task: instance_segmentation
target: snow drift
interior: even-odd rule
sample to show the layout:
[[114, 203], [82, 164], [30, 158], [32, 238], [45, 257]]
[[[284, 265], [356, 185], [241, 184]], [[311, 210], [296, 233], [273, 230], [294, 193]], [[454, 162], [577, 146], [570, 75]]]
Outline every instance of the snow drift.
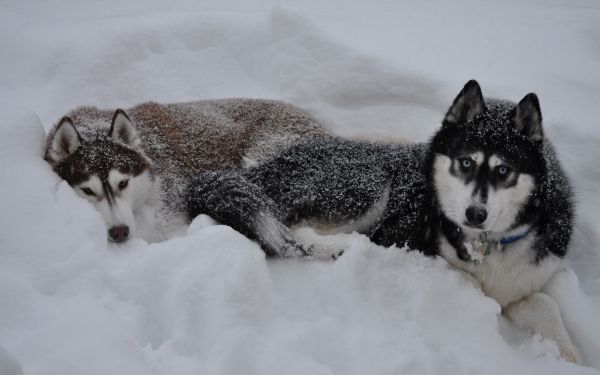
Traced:
[[[476, 290], [441, 259], [431, 259], [395, 248], [381, 249], [359, 234], [319, 237], [307, 230], [299, 235], [347, 249], [339, 261], [267, 260], [256, 244], [230, 229], [199, 216], [183, 236], [153, 245], [137, 238], [120, 247], [107, 245], [102, 217], [54, 175], [42, 158], [44, 131], [62, 114], [80, 104], [124, 108], [149, 99], [164, 102], [239, 96], [283, 99], [310, 110], [331, 130], [344, 136], [403, 137], [423, 141], [433, 132], [454, 95], [472, 74], [495, 94], [514, 100], [535, 89], [540, 95], [548, 133], [556, 145], [578, 193], [579, 219], [568, 264], [574, 269], [551, 286], [589, 366], [600, 366], [600, 329], [595, 321], [600, 309], [600, 283], [598, 169], [600, 133], [590, 125], [597, 118], [600, 81], [594, 49], [600, 12], [594, 3], [581, 1], [567, 5], [526, 4], [530, 17], [521, 17], [522, 3], [476, 6], [465, 0], [449, 10], [455, 28], [449, 30], [443, 1], [426, 7], [407, 3], [372, 5], [358, 1], [343, 6], [310, 1], [294, 11], [265, 2], [232, 1], [219, 5], [178, 2], [170, 8], [159, 3], [86, 4], [67, 2], [56, 8], [52, 2], [36, 5], [9, 1], [0, 6], [0, 40], [6, 57], [0, 79], [0, 169], [0, 208], [0, 374], [247, 374], [530, 373], [598, 373], [560, 360], [555, 343], [516, 329], [500, 315], [499, 305]], [[479, 41], [499, 41], [493, 47], [452, 55], [451, 42], [476, 31]], [[490, 59], [510, 54], [530, 57], [521, 67], [488, 65]], [[548, 46], [555, 41], [582, 59], [547, 59]], [[581, 22], [573, 30], [543, 35], [551, 21], [559, 25]], [[517, 33], [529, 29], [537, 41], [512, 43]], [[505, 25], [515, 31], [504, 35], [485, 25]], [[443, 49], [447, 63], [440, 63], [440, 56], [420, 47]]]

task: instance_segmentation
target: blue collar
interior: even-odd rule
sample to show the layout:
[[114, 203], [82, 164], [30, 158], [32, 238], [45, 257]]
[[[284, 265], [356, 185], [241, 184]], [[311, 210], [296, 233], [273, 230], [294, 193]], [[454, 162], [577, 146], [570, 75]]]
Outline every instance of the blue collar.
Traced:
[[505, 237], [502, 238], [497, 242], [502, 245], [507, 245], [513, 243], [522, 239], [528, 235], [532, 228], [530, 226], [527, 230], [520, 234], [512, 235]]

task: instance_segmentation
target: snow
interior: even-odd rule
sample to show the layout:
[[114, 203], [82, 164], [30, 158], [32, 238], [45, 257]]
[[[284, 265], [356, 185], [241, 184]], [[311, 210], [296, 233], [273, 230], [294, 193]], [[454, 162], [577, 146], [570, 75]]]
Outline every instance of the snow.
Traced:
[[577, 227], [567, 262], [570, 268], [550, 286], [588, 366], [600, 367], [600, 327], [596, 322], [600, 306], [599, 148], [600, 132], [597, 127], [600, 80], [598, 45], [600, 38], [600, 6], [592, 0], [541, 2], [536, 0], [496, 2], [485, 0], [436, 1], [343, 2], [255, 0], [146, 2], [53, 0], [39, 3], [11, 0], [0, 3], [0, 44], [4, 55], [0, 80], [0, 211], [0, 374], [254, 374], [515, 373], [598, 373], [595, 369], [576, 366], [560, 360], [554, 342], [517, 329], [499, 315], [500, 305], [482, 294], [442, 260], [373, 245], [358, 234], [319, 237], [308, 231], [301, 235], [347, 251], [338, 261], [267, 260], [257, 245], [236, 232], [200, 216], [184, 236], [151, 245], [137, 238], [122, 246], [107, 245], [102, 217], [53, 173], [42, 159], [44, 133], [63, 113], [83, 104], [105, 108], [128, 107], [147, 100], [174, 102], [225, 97], [260, 97], [286, 100], [310, 111], [334, 133], [349, 136], [425, 140], [434, 132], [455, 95], [469, 78], [478, 78], [485, 95], [517, 101], [532, 90], [539, 95], [546, 128], [574, 185], [578, 203]]

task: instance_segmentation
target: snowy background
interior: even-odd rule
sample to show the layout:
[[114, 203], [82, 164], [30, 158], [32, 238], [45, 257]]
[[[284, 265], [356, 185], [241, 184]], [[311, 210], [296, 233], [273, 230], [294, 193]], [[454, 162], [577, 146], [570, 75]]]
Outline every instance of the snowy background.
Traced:
[[568, 262], [574, 272], [565, 274], [554, 287], [588, 366], [600, 367], [600, 165], [600, 3], [592, 0], [518, 1], [371, 1], [179, 0], [162, 3], [155, 1], [3, 0], [0, 4], [0, 268], [0, 374], [416, 374], [464, 374], [599, 373], [595, 369], [576, 366], [558, 359], [555, 343], [515, 328], [499, 315], [500, 307], [449, 269], [445, 262], [372, 245], [361, 235], [341, 235], [321, 239], [348, 249], [338, 262], [266, 260], [258, 246], [227, 227], [215, 225], [203, 216], [191, 225], [186, 236], [153, 245], [136, 239], [123, 246], [107, 246], [103, 219], [52, 172], [40, 156], [46, 130], [66, 111], [83, 104], [107, 108], [126, 107], [148, 100], [168, 102], [227, 97], [255, 97], [283, 99], [311, 111], [331, 131], [340, 135], [423, 141], [433, 134], [450, 102], [470, 77], [478, 79], [486, 95], [517, 101], [533, 90], [540, 96], [547, 135], [552, 138], [574, 184], [578, 202], [578, 223]]

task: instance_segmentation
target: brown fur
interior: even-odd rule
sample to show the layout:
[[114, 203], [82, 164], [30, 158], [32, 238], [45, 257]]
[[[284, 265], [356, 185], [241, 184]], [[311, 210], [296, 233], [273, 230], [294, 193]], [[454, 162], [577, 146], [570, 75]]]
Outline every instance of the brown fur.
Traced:
[[[172, 104], [144, 103], [125, 110], [134, 124], [142, 142], [143, 153], [152, 161], [155, 174], [160, 177], [162, 188], [162, 199], [172, 208], [180, 204], [180, 198], [187, 181], [198, 172], [210, 170], [233, 168], [243, 166], [243, 156], [258, 162], [262, 161], [288, 146], [297, 139], [313, 136], [327, 136], [319, 123], [307, 113], [289, 104], [278, 101], [246, 99], [223, 99]], [[114, 110], [103, 110], [93, 107], [80, 107], [67, 114], [72, 120], [83, 140], [107, 137]], [[58, 124], [49, 132], [47, 149]]]

